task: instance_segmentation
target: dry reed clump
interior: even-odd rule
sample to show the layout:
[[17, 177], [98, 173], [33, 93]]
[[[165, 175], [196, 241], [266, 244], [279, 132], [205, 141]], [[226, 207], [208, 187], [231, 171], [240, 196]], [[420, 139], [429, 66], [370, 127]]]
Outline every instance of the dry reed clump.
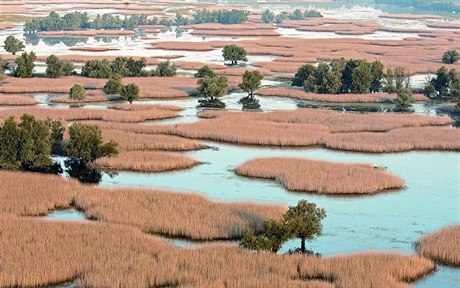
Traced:
[[39, 35], [45, 37], [85, 37], [106, 36], [130, 36], [135, 34], [135, 31], [131, 30], [76, 30], [74, 31], [41, 31], [37, 33]]
[[182, 111], [183, 109], [179, 106], [174, 105], [152, 104], [138, 104], [118, 103], [116, 104], [112, 104], [107, 107], [109, 109], [121, 110], [126, 111], [132, 111], [149, 110], [153, 110], [157, 109], [175, 111]]
[[121, 50], [117, 48], [101, 47], [83, 46], [75, 46], [70, 48], [68, 49], [70, 50], [75, 51], [79, 51], [96, 52], [103, 52]]
[[460, 243], [460, 225], [456, 224], [442, 228], [442, 229], [424, 236], [419, 239], [416, 246], [417, 247], [417, 251], [420, 255], [433, 260], [440, 263], [456, 267], [460, 267], [460, 251], [458, 248], [458, 243]]
[[16, 95], [10, 95], [0, 94], [0, 105], [3, 106], [29, 106], [38, 104], [38, 102], [34, 99], [33, 98]]
[[336, 257], [321, 258], [305, 255], [280, 255], [269, 253], [252, 253], [239, 248], [222, 245], [212, 245], [197, 249], [184, 249], [172, 247], [159, 238], [146, 235], [127, 227], [97, 223], [67, 223], [17, 218], [0, 214], [0, 222], [2, 229], [0, 236], [0, 257], [2, 261], [2, 268], [0, 272], [0, 287], [25, 286], [43, 286], [71, 282], [83, 287], [223, 287], [286, 287], [291, 288], [310, 287], [314, 288], [385, 287], [405, 288], [411, 286], [405, 282], [417, 279], [429, 273], [434, 267], [431, 261], [420, 257], [390, 253], [369, 253], [345, 255]]
[[130, 128], [122, 131], [123, 127], [116, 127], [119, 129], [110, 129], [109, 127], [105, 127], [99, 123], [94, 123], [102, 128], [102, 134], [104, 141], [108, 141], [112, 140], [118, 143], [118, 147], [123, 151], [141, 151], [152, 150], [175, 151], [187, 151], [203, 149], [207, 147], [206, 145], [198, 141], [180, 137], [171, 135], [153, 134], [141, 133], [143, 132], [137, 133]]
[[58, 176], [38, 174], [0, 171], [0, 214], [6, 213], [21, 216], [43, 215], [54, 209], [74, 207], [83, 211], [88, 219], [134, 226], [148, 233], [167, 235], [173, 237], [181, 237], [200, 240], [240, 238], [245, 231], [253, 231], [259, 229], [262, 223], [268, 219], [277, 219], [286, 211], [285, 207], [270, 205], [261, 205], [249, 203], [225, 203], [213, 202], [198, 194], [180, 193], [157, 190], [125, 189], [104, 189], [91, 186], [86, 186], [75, 181], [66, 180]]
[[236, 174], [243, 176], [260, 178], [273, 179], [280, 183], [287, 189], [291, 191], [302, 192], [308, 192], [330, 194], [371, 194], [390, 189], [402, 188], [404, 184], [403, 180], [369, 164], [346, 164], [296, 158], [260, 158], [246, 162], [235, 169]]
[[140, 90], [140, 98], [182, 98], [192, 96], [198, 93], [196, 89], [197, 85], [197, 80], [196, 78], [180, 76], [176, 76], [172, 78], [170, 77], [147, 77], [127, 78], [123, 78], [123, 84], [125, 85], [130, 83], [134, 83], [139, 86]]
[[273, 30], [224, 30], [204, 29], [194, 29], [190, 34], [194, 35], [205, 36], [221, 36], [244, 37], [274, 37], [279, 36], [281, 35], [277, 32]]
[[[324, 94], [310, 93], [303, 91], [305, 90], [290, 88], [263, 88], [258, 90], [258, 95], [263, 96], [267, 96], [288, 97], [303, 100], [318, 101], [323, 102], [346, 103], [376, 103], [385, 102], [393, 100], [396, 96], [396, 94], [377, 93], [361, 94]], [[425, 96], [420, 94], [416, 94], [415, 97], [417, 101], [428, 101], [429, 99]]]
[[163, 42], [152, 43], [152, 49], [171, 50], [192, 51], [203, 52], [207, 51], [211, 51], [215, 49], [214, 47], [206, 42], [178, 42], [176, 41], [166, 42], [167, 41]]
[[176, 153], [139, 151], [135, 151], [131, 152], [124, 152], [120, 153], [115, 157], [105, 157], [96, 160], [94, 164], [95, 167], [105, 170], [117, 170], [141, 172], [163, 172], [175, 170], [189, 169], [199, 164], [200, 162], [190, 157], [184, 156]]
[[68, 181], [56, 176], [45, 175], [30, 173], [23, 173], [4, 171], [0, 171], [0, 214], [7, 213], [13, 213], [20, 216], [34, 216], [47, 214], [51, 210], [70, 207], [72, 198], [81, 186], [77, 181]]
[[40, 78], [39, 80], [36, 78], [18, 78], [5, 76], [3, 80], [3, 85], [0, 86], [0, 92], [7, 93], [69, 93], [70, 88], [74, 85], [77, 84], [87, 87], [102, 89], [106, 81], [105, 79], [97, 79], [84, 77], [72, 76], [57, 78]]
[[415, 150], [423, 150], [460, 151], [460, 130], [453, 128], [419, 127], [410, 127], [408, 128], [402, 128], [391, 130], [386, 133], [374, 133], [370, 132], [354, 133], [343, 133], [326, 135], [321, 144], [328, 148], [342, 150], [376, 153], [393, 152], [399, 152]]
[[136, 111], [135, 112], [109, 109], [93, 109], [75, 108], [71, 109], [45, 108], [11, 108], [13, 109], [0, 110], [0, 118], [5, 119], [12, 116], [18, 119], [24, 114], [29, 114], [34, 116], [38, 119], [44, 120], [48, 118], [55, 119], [60, 119], [66, 121], [76, 121], [93, 120], [113, 122], [135, 123], [142, 122], [149, 120], [157, 120], [177, 117], [180, 114], [176, 111], [160, 109], [156, 109]]
[[157, 190], [123, 189], [109, 190], [92, 187], [87, 189], [81, 189], [75, 199], [76, 208], [83, 210], [87, 218], [107, 222], [128, 225], [136, 227], [147, 233], [166, 235], [172, 237], [178, 237], [199, 240], [226, 239], [237, 239], [241, 237], [243, 232], [258, 230], [263, 222], [269, 219], [278, 219], [285, 211], [285, 207], [242, 203], [225, 203], [213, 202], [198, 194], [189, 194], [169, 192]]
[[204, 66], [204, 65], [208, 65], [208, 67], [214, 70], [226, 69], [228, 67], [222, 64], [217, 64], [213, 63], [207, 64], [200, 62], [183, 61], [179, 61], [175, 63], [178, 68], [186, 70], [198, 70]]

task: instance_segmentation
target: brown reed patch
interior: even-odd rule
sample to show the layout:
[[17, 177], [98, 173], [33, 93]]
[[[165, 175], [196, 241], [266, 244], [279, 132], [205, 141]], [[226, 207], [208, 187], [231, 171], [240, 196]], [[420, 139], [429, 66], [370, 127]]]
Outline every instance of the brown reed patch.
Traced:
[[186, 70], [198, 70], [204, 66], [205, 65], [209, 65], [207, 66], [214, 70], [226, 69], [228, 67], [222, 64], [217, 64], [211, 63], [213, 64], [207, 64], [200, 62], [196, 62], [186, 61], [188, 62], [182, 61], [180, 61], [175, 63], [177, 67]]
[[452, 151], [460, 151], [460, 130], [452, 128], [420, 127], [410, 127], [391, 130], [385, 133], [374, 133], [370, 132], [354, 133], [343, 133], [326, 135], [321, 144], [328, 148], [335, 149], [362, 152], [378, 153], [391, 152], [399, 152], [415, 150], [429, 150]]
[[35, 99], [28, 97], [16, 95], [1, 94], [0, 92], [0, 106], [29, 106], [38, 104], [38, 103]]
[[460, 267], [460, 252], [458, 248], [458, 243], [460, 243], [460, 225], [456, 224], [456, 225], [447, 226], [435, 232], [426, 235], [420, 238], [417, 243], [417, 251], [420, 255], [440, 263], [456, 267]]
[[103, 128], [103, 125], [98, 125], [101, 123], [95, 123], [102, 128], [102, 134], [104, 141], [108, 141], [112, 140], [118, 143], [119, 147], [122, 151], [147, 151], [151, 150], [170, 151], [184, 151], [197, 150], [206, 148], [206, 145], [201, 142], [171, 135], [151, 134], [145, 134], [129, 132], [131, 129], [127, 131]]
[[247, 37], [265, 37], [269, 36], [272, 37], [281, 36], [278, 32], [271, 30], [218, 30], [208, 29], [210, 30], [200, 29], [196, 29], [189, 33], [193, 35], [208, 36], [224, 36]]
[[209, 44], [205, 42], [185, 42], [173, 41], [169, 42], [166, 41], [162, 42], [152, 43], [152, 49], [171, 50], [192, 51], [197, 51], [202, 52], [215, 50], [215, 48]]
[[139, 86], [140, 90], [140, 98], [180, 98], [192, 96], [198, 93], [196, 89], [197, 85], [197, 80], [196, 78], [180, 76], [173, 77], [148, 77], [128, 78], [124, 78], [122, 82], [125, 84], [134, 83]]
[[106, 157], [97, 159], [93, 166], [105, 170], [117, 170], [141, 172], [163, 172], [175, 170], [189, 169], [199, 164], [200, 162], [190, 157], [189, 157], [175, 153], [159, 152], [136, 151], [132, 152], [124, 152], [120, 153], [115, 157]]
[[149, 110], [153, 110], [158, 109], [174, 111], [182, 111], [183, 109], [179, 106], [174, 105], [152, 104], [141, 104], [133, 103], [135, 104], [121, 103], [115, 103], [117, 104], [112, 104], [107, 107], [109, 109], [121, 110], [126, 111], [132, 111]]
[[180, 114], [176, 111], [167, 110], [161, 108], [155, 109], [135, 111], [136, 112], [110, 109], [93, 109], [75, 108], [71, 109], [61, 108], [11, 108], [13, 109], [0, 110], [0, 118], [5, 119], [12, 116], [18, 119], [24, 114], [29, 114], [34, 116], [38, 119], [44, 120], [48, 118], [55, 119], [60, 119], [66, 121], [76, 121], [93, 120], [113, 122], [119, 122], [132, 123], [143, 122], [149, 120], [157, 120], [177, 117]]
[[369, 164], [347, 164], [296, 158], [259, 158], [246, 162], [235, 169], [235, 173], [242, 176], [269, 179], [273, 179], [281, 183], [287, 190], [298, 192], [310, 192], [323, 194], [372, 194], [390, 189], [402, 188], [404, 184], [403, 180], [382, 170]]
[[117, 48], [101, 47], [85, 46], [75, 46], [70, 48], [69, 49], [69, 50], [76, 51], [80, 51], [97, 52], [103, 52], [110, 51], [121, 50]]
[[[316, 101], [323, 102], [346, 103], [377, 103], [391, 101], [396, 98], [396, 94], [379, 93], [357, 94], [322, 94], [305, 92], [303, 89], [289, 88], [279, 87], [281, 88], [265, 88], [259, 89], [257, 93], [260, 96], [267, 96], [286, 97], [303, 100]], [[421, 94], [414, 94], [416, 101], [429, 101], [429, 98]]]
[[84, 37], [107, 36], [127, 36], [134, 35], [136, 31], [130, 30], [104, 30], [100, 29], [102, 30], [86, 30], [64, 31], [41, 31], [37, 33], [39, 35], [43, 37]]
[[44, 286], [69, 282], [86, 287], [165, 287], [169, 286], [184, 287], [285, 287], [292, 288], [309, 287], [313, 288], [382, 287], [408, 288], [406, 281], [417, 279], [429, 273], [434, 267], [430, 260], [415, 256], [391, 253], [364, 253], [330, 257], [323, 259], [306, 255], [280, 255], [269, 253], [252, 253], [239, 248], [222, 245], [212, 245], [197, 249], [185, 249], [175, 248], [156, 237], [148, 236], [128, 227], [98, 223], [69, 223], [17, 218], [1, 214], [0, 255], [3, 264], [0, 273], [0, 285], [8, 287], [13, 286]]

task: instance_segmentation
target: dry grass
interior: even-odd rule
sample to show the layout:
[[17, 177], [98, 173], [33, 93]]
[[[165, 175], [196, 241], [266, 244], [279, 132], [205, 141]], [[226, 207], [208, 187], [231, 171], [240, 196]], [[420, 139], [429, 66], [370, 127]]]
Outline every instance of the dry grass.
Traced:
[[54, 119], [60, 119], [66, 121], [74, 121], [93, 120], [113, 122], [121, 122], [132, 123], [143, 122], [149, 120], [157, 120], [177, 117], [180, 114], [176, 111], [166, 110], [160, 108], [158, 109], [143, 110], [134, 112], [109, 109], [93, 109], [75, 108], [71, 109], [47, 108], [11, 108], [13, 109], [0, 110], [0, 119], [5, 119], [13, 115], [17, 120], [24, 114], [34, 115], [38, 119], [45, 119], [49, 118]]
[[206, 36], [221, 36], [244, 37], [268, 37], [266, 36], [274, 37], [279, 36], [281, 35], [277, 32], [273, 30], [215, 30], [211, 29], [207, 30], [203, 29], [196, 29], [189, 33], [193, 35]]
[[186, 249], [174, 248], [158, 238], [144, 235], [138, 231], [126, 227], [96, 223], [65, 223], [18, 218], [4, 215], [0, 218], [2, 230], [0, 237], [0, 257], [2, 261], [2, 268], [0, 272], [0, 286], [44, 286], [73, 281], [77, 286], [88, 287], [213, 287], [219, 288], [228, 287], [283, 287], [292, 288], [308, 287], [312, 288], [385, 287], [404, 288], [411, 286], [405, 282], [427, 275], [434, 267], [430, 261], [421, 257], [386, 253], [369, 253], [346, 255], [324, 259], [302, 255], [279, 255], [268, 253], [253, 253], [234, 247], [219, 245], [206, 246], [200, 249]]
[[84, 212], [88, 218], [104, 222], [108, 222], [128, 225], [136, 227], [148, 233], [169, 235], [167, 236], [206, 240], [213, 239], [232, 239], [241, 237], [244, 231], [259, 229], [261, 224], [269, 218], [280, 218], [287, 208], [279, 206], [260, 205], [247, 203], [225, 203], [213, 202], [198, 194], [178, 193], [156, 190], [126, 189], [102, 189], [66, 180], [58, 176], [2, 171], [0, 175], [0, 214], [7, 213], [23, 216], [43, 215], [56, 208], [67, 208], [73, 205]]
[[152, 43], [152, 49], [171, 50], [192, 51], [203, 52], [207, 51], [211, 51], [215, 49], [212, 45], [208, 44], [208, 42], [182, 42], [176, 41], [166, 42], [167, 41], [163, 42]]
[[16, 95], [9, 95], [1, 94], [0, 92], [0, 105], [3, 106], [29, 106], [38, 104], [38, 103], [35, 99], [28, 97]]
[[128, 132], [133, 130], [128, 128], [127, 131], [119, 130], [121, 127], [117, 129], [104, 128], [104, 126], [99, 123], [94, 123], [102, 128], [102, 134], [104, 141], [108, 141], [112, 140], [118, 143], [119, 147], [122, 151], [139, 151], [152, 150], [175, 151], [184, 151], [197, 150], [206, 148], [206, 145], [201, 142], [171, 135], [151, 134], [147, 134]]
[[95, 167], [105, 170], [117, 170], [141, 172], [163, 172], [175, 170], [189, 169], [199, 164], [200, 162], [190, 157], [189, 157], [175, 153], [159, 152], [133, 151], [135, 152], [126, 152], [120, 153], [115, 157], [106, 157], [98, 159], [94, 162]]
[[[377, 93], [361, 94], [324, 94], [310, 93], [303, 91], [305, 90], [290, 88], [263, 88], [258, 90], [258, 95], [263, 96], [267, 96], [288, 97], [303, 100], [318, 101], [323, 102], [346, 103], [377, 103], [389, 101], [393, 100], [396, 96], [396, 94]], [[429, 99], [425, 96], [421, 94], [416, 94], [415, 97], [417, 101], [428, 101]]]
[[460, 266], [460, 251], [458, 248], [458, 243], [460, 243], [460, 225], [456, 225], [448, 226], [442, 229], [424, 236], [418, 240], [417, 245], [417, 252], [421, 255], [434, 261], [447, 265], [458, 267]]
[[197, 94], [196, 85], [197, 87], [197, 80], [196, 78], [180, 76], [173, 77], [150, 77], [128, 78], [123, 78], [123, 84], [134, 83], [139, 86], [140, 90], [140, 98], [154, 98], [152, 99], [161, 98], [182, 98], [192, 96]]
[[260, 178], [273, 179], [280, 183], [287, 189], [291, 191], [302, 192], [308, 192], [330, 194], [371, 194], [390, 189], [402, 188], [404, 185], [403, 179], [385, 172], [381, 169], [368, 164], [349, 164], [337, 163], [296, 158], [261, 158], [246, 162], [235, 169], [236, 174], [243, 176]]
[[460, 130], [453, 128], [419, 127], [394, 129], [386, 133], [374, 133], [370, 132], [356, 133], [331, 134], [325, 137], [322, 144], [327, 148], [352, 151], [376, 153], [393, 152], [399, 152], [415, 150], [423, 150], [460, 151]]
[[41, 31], [37, 33], [38, 35], [46, 37], [81, 37], [110, 36], [130, 36], [135, 34], [135, 31], [131, 30], [76, 30], [74, 31]]

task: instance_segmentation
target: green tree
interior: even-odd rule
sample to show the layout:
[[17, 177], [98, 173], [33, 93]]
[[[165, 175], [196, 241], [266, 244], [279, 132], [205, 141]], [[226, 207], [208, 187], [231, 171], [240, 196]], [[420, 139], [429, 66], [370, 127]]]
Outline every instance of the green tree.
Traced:
[[282, 12], [278, 14], [275, 17], [275, 21], [277, 24], [281, 24], [284, 20], [288, 18], [288, 13], [286, 12]]
[[434, 87], [437, 92], [438, 90], [439, 96], [444, 96], [448, 94], [448, 88], [451, 80], [451, 76], [449, 75], [449, 71], [445, 66], [441, 67], [437, 70], [436, 77], [432, 78], [430, 82]]
[[425, 85], [423, 92], [424, 95], [428, 97], [435, 97], [437, 96], [437, 92], [433, 84], [429, 82]]
[[406, 108], [411, 106], [411, 104], [415, 102], [415, 100], [410, 89], [406, 88], [402, 88], [397, 91], [397, 96], [394, 100], [395, 103], [399, 106], [403, 108]]
[[321, 235], [322, 231], [322, 220], [326, 217], [326, 213], [325, 209], [317, 207], [315, 203], [310, 203], [305, 200], [300, 200], [296, 206], [290, 206], [289, 209], [283, 218], [285, 224], [289, 227], [293, 234], [297, 237], [301, 239], [301, 246], [300, 251], [305, 254], [306, 250], [306, 246], [304, 242], [313, 240], [316, 237]]
[[58, 57], [53, 54], [47, 58], [46, 62], [47, 66], [46, 73], [46, 77], [51, 78], [58, 78], [62, 76], [67, 76], [71, 75], [74, 69], [74, 68], [73, 64], [69, 61], [61, 61]]
[[94, 60], [87, 61], [83, 67], [82, 66], [81, 75], [83, 76], [93, 78], [108, 78], [113, 75], [111, 64], [108, 60], [104, 59], [102, 61]]
[[76, 84], [70, 89], [69, 94], [69, 98], [77, 100], [82, 101], [85, 99], [85, 90], [83, 86], [78, 84]]
[[99, 127], [95, 125], [87, 125], [79, 123], [74, 123], [69, 129], [69, 139], [66, 148], [66, 152], [69, 157], [88, 163], [95, 161], [97, 158], [114, 156], [118, 154], [117, 147], [117, 143], [111, 141], [107, 143], [103, 144], [101, 131]]
[[25, 52], [21, 54], [21, 56], [16, 60], [17, 66], [15, 70], [13, 74], [17, 77], [26, 78], [31, 78], [33, 75], [33, 70], [35, 66], [34, 61], [36, 60], [36, 56], [34, 52], [32, 51], [29, 53]]
[[442, 62], [445, 64], [453, 64], [457, 62], [460, 58], [460, 54], [455, 50], [450, 50], [446, 52], [445, 52], [442, 57]]
[[221, 97], [227, 94], [228, 85], [228, 81], [227, 77], [223, 76], [218, 76], [216, 77], [205, 77], [198, 80], [198, 85], [197, 89], [199, 93], [199, 96], [213, 100], [217, 98]]
[[379, 92], [382, 88], [382, 82], [384, 75], [384, 65], [379, 61], [373, 61], [371, 65], [371, 71], [372, 79], [370, 87], [370, 92], [375, 93]]
[[132, 104], [132, 102], [139, 99], [139, 88], [136, 84], [132, 83], [129, 84], [121, 86], [120, 95], [124, 100], [130, 102], [128, 103]]
[[203, 78], [207, 76], [210, 77], [215, 77], [217, 76], [215, 72], [207, 65], [205, 65], [197, 71], [198, 72], [194, 74], [195, 79], [196, 78]]
[[111, 76], [104, 86], [103, 89], [104, 93], [107, 94], [120, 94], [123, 85], [122, 82], [122, 78], [120, 74], [113, 74], [115, 75]]
[[182, 14], [178, 13], [176, 13], [175, 24], [177, 26], [181, 26], [190, 24], [189, 23], [189, 22], [188, 18], [184, 17]]
[[243, 62], [247, 61], [247, 54], [244, 48], [238, 46], [233, 44], [229, 44], [231, 45], [225, 45], [222, 51], [222, 54], [225, 61], [231, 61], [231, 65], [235, 65], [238, 64], [238, 61], [243, 61]]
[[357, 94], [363, 94], [368, 93], [372, 84], [373, 78], [371, 66], [367, 61], [359, 61], [355, 68], [353, 70], [351, 78], [352, 79], [352, 83], [351, 92]]
[[0, 127], [0, 165], [1, 169], [7, 169], [7, 170], [19, 168], [21, 164], [19, 156], [21, 152], [20, 150], [21, 132], [15, 121], [13, 117], [11, 117], [4, 121], [3, 127]]
[[261, 79], [262, 81], [263, 77], [258, 70], [251, 71], [247, 70], [246, 70], [242, 77], [243, 79], [242, 83], [239, 86], [242, 90], [248, 93], [248, 98], [252, 99], [255, 91], [259, 89], [261, 84]]
[[290, 20], [300, 20], [304, 19], [304, 16], [300, 9], [295, 9], [293, 13], [288, 16]]
[[323, 16], [319, 11], [313, 10], [306, 10], [305, 12], [304, 10], [303, 16], [306, 18], [322, 18]]
[[261, 20], [265, 23], [272, 23], [275, 19], [275, 14], [271, 11], [268, 9], [266, 9], [263, 13], [261, 17]]
[[268, 250], [276, 253], [282, 246], [286, 242], [297, 237], [301, 239], [301, 245], [300, 252], [305, 253], [307, 252], [305, 243], [312, 240], [316, 237], [321, 235], [322, 231], [322, 221], [326, 216], [326, 211], [322, 208], [317, 208], [316, 203], [310, 203], [305, 200], [300, 200], [296, 206], [290, 206], [288, 211], [284, 214], [282, 219], [278, 221], [272, 220], [265, 222], [260, 233], [256, 236], [249, 232], [244, 234], [240, 245], [245, 248], [253, 250]]
[[24, 43], [13, 36], [11, 35], [10, 35], [5, 39], [4, 43], [4, 47], [6, 51], [11, 53], [14, 55], [18, 52], [23, 50], [25, 47]]
[[158, 64], [158, 65], [154, 71], [153, 74], [153, 76], [162, 77], [171, 77], [175, 75], [176, 75], [177, 68], [176, 65], [168, 60]]
[[305, 64], [298, 68], [298, 70], [294, 76], [294, 78], [292, 80], [291, 86], [297, 86], [302, 87], [304, 84], [305, 80], [307, 80], [312, 74], [313, 76], [316, 70], [315, 66], [309, 64]]

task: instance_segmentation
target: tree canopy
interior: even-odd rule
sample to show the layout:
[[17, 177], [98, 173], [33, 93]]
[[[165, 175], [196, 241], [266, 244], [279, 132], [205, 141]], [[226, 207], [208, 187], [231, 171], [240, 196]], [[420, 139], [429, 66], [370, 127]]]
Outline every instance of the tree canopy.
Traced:
[[11, 53], [14, 55], [18, 52], [22, 51], [25, 47], [24, 43], [13, 36], [11, 35], [10, 35], [5, 39], [4, 43], [4, 47], [6, 51]]
[[134, 101], [139, 99], [139, 88], [136, 84], [132, 83], [129, 84], [121, 86], [120, 95], [124, 100], [130, 102], [128, 103], [132, 103]]
[[194, 74], [195, 79], [196, 78], [203, 78], [207, 76], [209, 77], [213, 77], [217, 76], [215, 72], [207, 65], [205, 65], [197, 71], [198, 72]]
[[145, 58], [135, 59], [131, 57], [126, 57], [118, 56], [111, 62], [105, 59], [101, 60], [88, 60], [82, 68], [81, 75], [86, 77], [95, 78], [109, 78], [114, 74], [118, 74], [123, 77], [142, 77], [149, 76], [148, 72], [143, 69], [146, 67], [146, 62]]
[[81, 101], [85, 99], [85, 90], [83, 86], [78, 84], [74, 84], [76, 85], [72, 86], [69, 92], [69, 98]]
[[195, 24], [208, 23], [234, 24], [239, 24], [247, 21], [249, 13], [248, 11], [234, 9], [230, 10], [226, 10], [210, 11], [206, 9], [201, 10], [197, 11], [193, 14]]
[[33, 75], [33, 70], [35, 66], [34, 61], [36, 60], [36, 56], [34, 52], [32, 51], [28, 53], [26, 52], [22, 53], [21, 55], [16, 61], [17, 66], [16, 67], [13, 74], [17, 77], [24, 78], [31, 78]]
[[198, 85], [197, 89], [199, 93], [199, 96], [212, 99], [221, 97], [227, 94], [228, 85], [228, 81], [227, 77], [223, 76], [209, 77], [207, 76], [198, 80]]
[[47, 58], [46, 63], [47, 67], [46, 72], [46, 77], [51, 78], [58, 78], [64, 76], [68, 76], [72, 74], [74, 70], [74, 66], [72, 62], [70, 61], [63, 61], [53, 54]]
[[460, 54], [455, 50], [450, 50], [446, 52], [445, 52], [442, 57], [442, 62], [445, 64], [455, 64], [460, 58]]
[[251, 71], [247, 70], [243, 75], [243, 80], [239, 87], [244, 91], [248, 93], [248, 98], [253, 98], [254, 92], [259, 89], [261, 84], [261, 80], [264, 78], [258, 70]]
[[272, 23], [275, 19], [275, 14], [271, 11], [268, 9], [266, 9], [263, 13], [261, 17], [261, 20], [265, 23]]
[[305, 242], [313, 240], [316, 237], [321, 235], [322, 231], [322, 221], [326, 216], [326, 211], [322, 208], [317, 208], [316, 203], [310, 203], [305, 200], [300, 200], [296, 206], [290, 206], [288, 211], [283, 216], [281, 220], [270, 220], [264, 223], [260, 232], [257, 236], [250, 232], [244, 234], [240, 245], [245, 248], [253, 250], [267, 250], [275, 253], [279, 251], [284, 243], [295, 238], [300, 238], [301, 242], [301, 247], [299, 251], [303, 253], [307, 252]]
[[122, 82], [122, 78], [120, 74], [113, 74], [115, 75], [111, 76], [104, 86], [103, 89], [104, 93], [107, 94], [119, 94], [121, 91], [123, 85]]
[[95, 161], [97, 158], [114, 156], [118, 154], [117, 147], [117, 143], [111, 141], [107, 143], [103, 144], [101, 131], [99, 127], [95, 125], [89, 125], [78, 123], [74, 123], [69, 129], [69, 140], [66, 147], [67, 155], [72, 158], [78, 159], [86, 163]]
[[171, 77], [175, 75], [176, 75], [177, 68], [175, 64], [175, 63], [172, 62], [168, 60], [160, 63], [158, 65], [154, 71], [152, 71], [152, 76], [163, 77]]
[[225, 45], [222, 51], [222, 54], [225, 61], [231, 61], [231, 64], [234, 65], [238, 64], [238, 61], [243, 61], [243, 62], [247, 61], [247, 55], [246, 50], [242, 47], [238, 46], [234, 44], [229, 44], [231, 45]]

